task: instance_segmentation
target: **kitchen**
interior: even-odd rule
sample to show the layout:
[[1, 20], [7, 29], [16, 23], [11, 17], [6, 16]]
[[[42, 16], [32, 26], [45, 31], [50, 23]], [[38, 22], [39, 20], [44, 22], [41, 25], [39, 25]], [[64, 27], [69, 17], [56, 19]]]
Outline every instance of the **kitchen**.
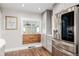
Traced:
[[[32, 49], [39, 48], [40, 51], [40, 48], [38, 47], [42, 47], [45, 51], [49, 52], [47, 53], [48, 56], [48, 53], [52, 56], [73, 56], [78, 55], [78, 40], [79, 42], [78, 37], [78, 27], [79, 29], [78, 24], [79, 26], [78, 21], [78, 17], [79, 13], [78, 8], [79, 10], [77, 3], [60, 3], [58, 4], [54, 3], [56, 4], [51, 3], [43, 4], [45, 3], [41, 4], [43, 3], [34, 4], [28, 3], [30, 4], [18, 4], [16, 3], [15, 5], [13, 4], [0, 4], [2, 5], [1, 8], [2, 8], [1, 11], [1, 16], [3, 17], [0, 17], [0, 18], [4, 20], [1, 20], [1, 38], [3, 38], [5, 40], [3, 46], [5, 45], [5, 48], [1, 50], [4, 50], [7, 56], [8, 54], [8, 56], [14, 53], [15, 55], [17, 50], [22, 50], [27, 49], [25, 50], [30, 49], [28, 50]], [[6, 22], [11, 21], [8, 19], [12, 19], [16, 20], [14, 19], [17, 18], [15, 19], [19, 21], [17, 22], [18, 21], [12, 21], [13, 23], [16, 22], [15, 26], [16, 25], [18, 26], [14, 27], [14, 25], [13, 28], [15, 28], [15, 29], [11, 29], [10, 30], [11, 26], [7, 25], [8, 23]], [[25, 7], [29, 5], [31, 8], [31, 9], [27, 8], [26, 9], [27, 11], [31, 10], [31, 11], [31, 12], [27, 12], [25, 11]], [[67, 17], [72, 20], [68, 21], [64, 20], [65, 18], [66, 17]], [[15, 8], [16, 4], [18, 8], [16, 11]], [[14, 8], [15, 9], [11, 9], [12, 7], [10, 5], [15, 6], [12, 8]], [[34, 8], [33, 10], [34, 6], [36, 6], [37, 5], [36, 9], [35, 10]], [[21, 7], [17, 5], [23, 5]], [[41, 8], [38, 8], [39, 4]], [[35, 11], [37, 13], [32, 13]], [[65, 25], [63, 21], [67, 22], [65, 23]], [[18, 11], [18, 9], [21, 9], [21, 10]], [[48, 10], [47, 7], [44, 6], [48, 6]], [[11, 17], [14, 16], [15, 16], [15, 17]], [[16, 52], [11, 52], [14, 51]], [[6, 40], [6, 44], [5, 42]], [[40, 53], [42, 53], [41, 51]], [[73, 11], [75, 12], [72, 12]], [[8, 26], [10, 27], [7, 27]], [[69, 39], [71, 40], [68, 40]]]

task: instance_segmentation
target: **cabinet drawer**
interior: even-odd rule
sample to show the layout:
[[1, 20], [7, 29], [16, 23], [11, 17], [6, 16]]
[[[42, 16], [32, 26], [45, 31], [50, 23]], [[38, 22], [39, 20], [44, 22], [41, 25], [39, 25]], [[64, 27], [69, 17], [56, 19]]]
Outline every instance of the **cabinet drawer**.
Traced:
[[52, 55], [55, 56], [62, 56], [62, 53], [54, 47], [52, 49]]
[[72, 44], [61, 41], [57, 40], [53, 41], [52, 40], [52, 44], [63, 49], [72, 53], [76, 53], [75, 50], [76, 47], [75, 44]]
[[41, 35], [37, 34], [25, 34], [27, 35], [23, 35], [23, 43], [25, 44], [29, 43], [40, 42], [41, 40]]
[[58, 50], [54, 48], [52, 48], [52, 55], [55, 56], [67, 56], [67, 55]]

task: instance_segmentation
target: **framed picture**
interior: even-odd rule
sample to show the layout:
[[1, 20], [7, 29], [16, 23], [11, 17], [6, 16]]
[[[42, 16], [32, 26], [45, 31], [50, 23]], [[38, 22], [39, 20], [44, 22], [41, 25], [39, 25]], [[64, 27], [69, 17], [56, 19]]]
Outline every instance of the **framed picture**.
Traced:
[[11, 16], [5, 16], [5, 29], [8, 30], [17, 30], [18, 26], [18, 21], [17, 17]]

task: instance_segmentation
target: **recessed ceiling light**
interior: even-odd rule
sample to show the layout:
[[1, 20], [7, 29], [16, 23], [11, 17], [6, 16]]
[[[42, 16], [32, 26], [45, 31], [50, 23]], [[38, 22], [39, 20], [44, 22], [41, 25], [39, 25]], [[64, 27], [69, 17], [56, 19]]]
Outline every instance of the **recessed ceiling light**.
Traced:
[[22, 4], [22, 7], [24, 7], [24, 4]]
[[41, 8], [38, 8], [38, 10], [41, 10]]

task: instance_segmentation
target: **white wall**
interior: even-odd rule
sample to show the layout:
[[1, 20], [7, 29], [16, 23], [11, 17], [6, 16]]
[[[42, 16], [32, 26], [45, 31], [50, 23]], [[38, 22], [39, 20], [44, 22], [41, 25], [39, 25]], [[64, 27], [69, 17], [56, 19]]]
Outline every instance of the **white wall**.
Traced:
[[[11, 48], [15, 48], [23, 46], [22, 43], [23, 27], [22, 23], [23, 25], [22, 21], [25, 20], [33, 20], [41, 22], [41, 15], [37, 14], [29, 13], [17, 11], [15, 11], [7, 9], [3, 9], [2, 14], [3, 18], [2, 16], [3, 20], [2, 18], [2, 39], [3, 37], [6, 41], [6, 47], [4, 48], [8, 49]], [[18, 29], [16, 30], [5, 30], [5, 16], [14, 16], [18, 17]]]
[[0, 39], [1, 37], [1, 9], [0, 11]]

